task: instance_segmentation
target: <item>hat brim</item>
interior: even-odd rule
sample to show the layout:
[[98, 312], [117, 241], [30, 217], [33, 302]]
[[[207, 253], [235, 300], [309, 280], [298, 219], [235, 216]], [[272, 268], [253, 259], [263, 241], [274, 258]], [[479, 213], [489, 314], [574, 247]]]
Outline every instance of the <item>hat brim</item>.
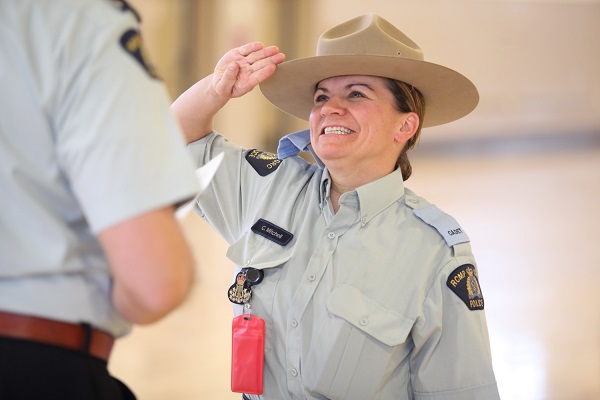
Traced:
[[313, 96], [317, 83], [327, 78], [346, 75], [365, 75], [391, 78], [411, 84], [421, 92], [425, 99], [425, 115], [422, 127], [429, 127], [444, 124], [458, 119], [470, 113], [478, 105], [479, 95], [474, 84], [463, 75], [449, 68], [433, 63], [411, 59], [400, 59], [396, 57], [365, 55], [332, 55], [330, 56], [318, 56], [288, 61], [278, 65], [276, 72], [259, 86], [262, 93], [270, 102], [283, 111], [302, 120], [308, 120], [313, 106]]

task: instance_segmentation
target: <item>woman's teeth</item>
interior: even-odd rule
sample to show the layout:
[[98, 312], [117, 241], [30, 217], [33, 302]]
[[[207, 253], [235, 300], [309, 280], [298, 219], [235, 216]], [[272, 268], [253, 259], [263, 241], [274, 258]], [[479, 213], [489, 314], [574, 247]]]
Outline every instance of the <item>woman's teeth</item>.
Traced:
[[324, 130], [324, 134], [329, 134], [344, 135], [352, 133], [353, 132], [349, 129], [341, 127], [326, 127]]

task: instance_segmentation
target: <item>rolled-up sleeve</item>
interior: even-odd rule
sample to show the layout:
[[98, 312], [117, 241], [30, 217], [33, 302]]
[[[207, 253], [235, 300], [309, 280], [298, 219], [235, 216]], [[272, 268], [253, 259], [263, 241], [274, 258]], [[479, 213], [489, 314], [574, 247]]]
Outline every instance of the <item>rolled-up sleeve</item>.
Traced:
[[489, 339], [484, 310], [469, 306], [446, 284], [453, 279], [452, 274], [463, 265], [472, 265], [475, 261], [463, 260], [454, 258], [443, 267], [435, 277], [424, 301], [422, 313], [413, 329], [412, 335], [415, 346], [411, 359], [411, 377], [416, 399], [429, 400], [437, 399], [452, 400], [489, 400], [500, 399], [492, 367], [491, 352], [489, 346]]

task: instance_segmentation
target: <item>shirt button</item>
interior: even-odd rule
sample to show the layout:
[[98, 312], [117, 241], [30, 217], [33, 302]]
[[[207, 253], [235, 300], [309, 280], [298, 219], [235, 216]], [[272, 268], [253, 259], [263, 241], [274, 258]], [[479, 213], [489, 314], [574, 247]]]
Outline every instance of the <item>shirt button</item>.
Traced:
[[359, 322], [361, 326], [365, 326], [368, 325], [369, 321], [367, 317], [362, 317], [364, 318], [361, 318]]
[[336, 235], [335, 234], [334, 232], [329, 232], [327, 236], [328, 236], [329, 239], [334, 239]]
[[292, 320], [291, 322], [291, 326], [294, 327], [294, 328], [298, 326], [298, 322], [296, 320]]
[[298, 375], [298, 371], [296, 369], [292, 368], [290, 371], [291, 375], [295, 377]]
[[312, 282], [316, 279], [316, 275], [315, 274], [311, 274], [308, 276], [308, 280]]
[[368, 219], [367, 217], [362, 217], [362, 222], [366, 224], [367, 223]]

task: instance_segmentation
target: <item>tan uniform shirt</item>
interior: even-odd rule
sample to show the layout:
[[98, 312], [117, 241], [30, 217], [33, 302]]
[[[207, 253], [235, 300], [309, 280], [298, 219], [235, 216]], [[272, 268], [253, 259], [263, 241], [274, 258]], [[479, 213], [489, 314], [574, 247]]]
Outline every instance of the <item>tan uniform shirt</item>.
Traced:
[[[231, 244], [227, 256], [239, 267], [253, 267], [264, 271], [264, 281], [253, 287], [251, 300], [252, 312], [266, 321], [265, 377], [263, 396], [248, 396], [254, 399], [481, 399], [499, 399], [492, 367], [488, 336], [481, 293], [476, 278], [476, 269], [468, 238], [453, 219], [405, 188], [399, 171], [342, 195], [339, 211], [333, 215], [329, 202], [330, 179], [327, 171], [298, 157], [280, 160], [274, 155], [254, 150], [244, 150], [215, 133], [187, 147], [201, 165], [222, 151], [226, 155], [210, 187], [200, 198], [198, 213]], [[467, 297], [467, 280], [471, 282], [472, 299]], [[235, 314], [243, 313], [242, 306], [235, 305]], [[283, 244], [286, 234], [293, 235], [289, 243]]]

